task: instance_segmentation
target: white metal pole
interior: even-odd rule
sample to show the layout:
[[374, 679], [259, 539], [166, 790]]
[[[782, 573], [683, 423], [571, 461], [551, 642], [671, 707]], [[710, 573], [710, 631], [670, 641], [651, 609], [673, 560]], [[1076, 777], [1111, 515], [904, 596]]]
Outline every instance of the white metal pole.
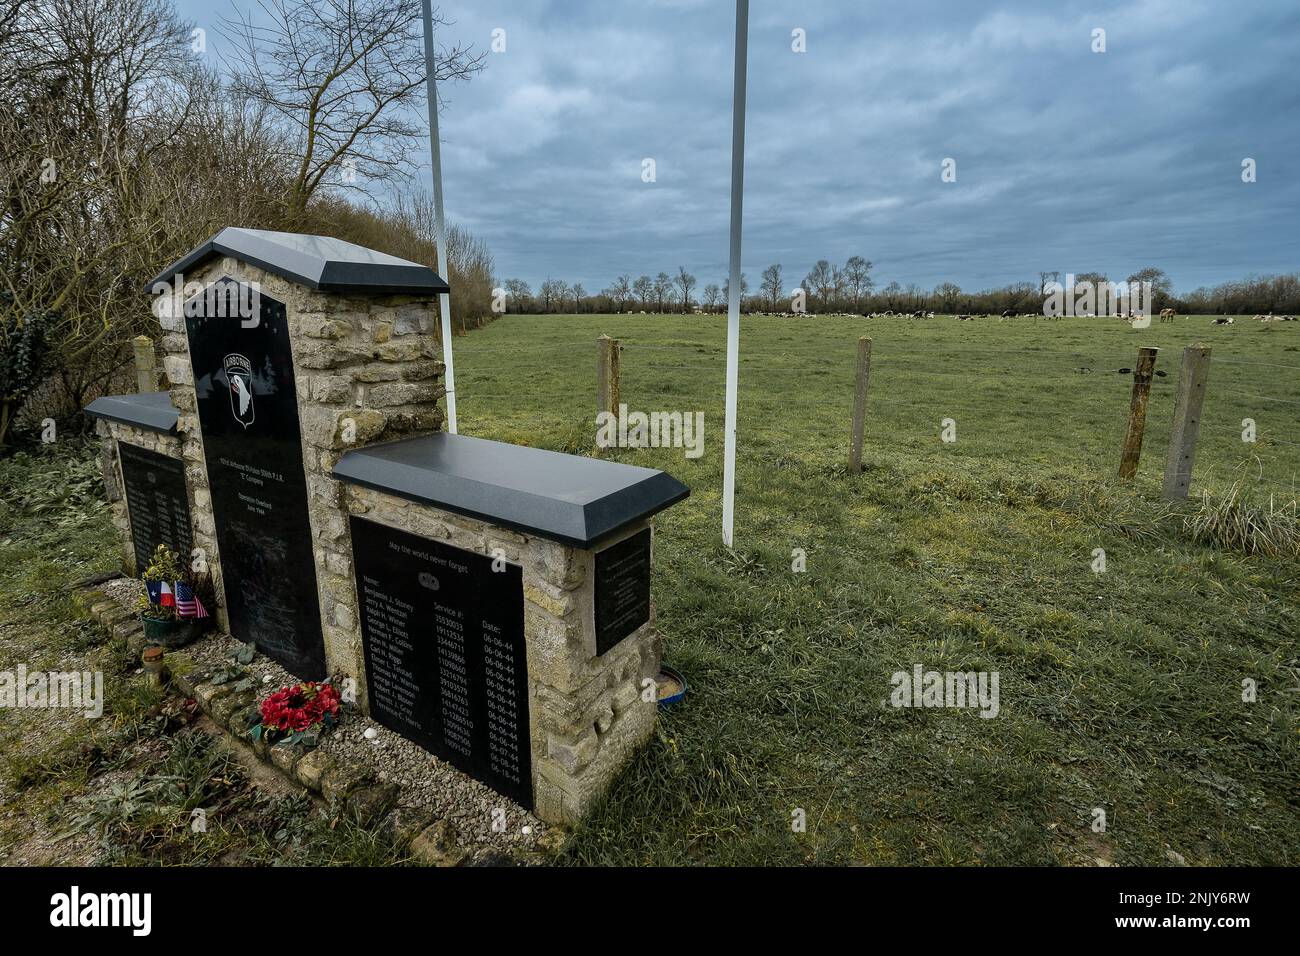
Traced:
[[725, 410], [723, 512], [723, 544], [730, 548], [733, 544], [737, 398], [741, 284], [741, 241], [747, 60], [747, 29], [749, 5], [748, 0], [737, 0], [736, 10], [735, 63], [733, 94], [733, 123], [731, 189], [730, 252]]
[[[445, 222], [440, 155], [440, 139], [439, 135], [431, 0], [423, 0], [424, 47], [427, 75], [426, 80], [430, 135], [438, 272], [443, 281], [448, 281]], [[445, 383], [448, 433], [457, 434], [457, 420], [449, 293], [440, 293], [441, 332], [445, 370]]]

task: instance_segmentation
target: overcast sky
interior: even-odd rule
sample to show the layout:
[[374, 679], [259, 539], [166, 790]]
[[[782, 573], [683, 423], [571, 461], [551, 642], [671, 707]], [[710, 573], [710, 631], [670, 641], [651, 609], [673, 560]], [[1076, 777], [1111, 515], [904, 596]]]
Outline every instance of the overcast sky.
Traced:
[[[875, 262], [875, 280], [932, 287], [945, 279], [971, 290], [1034, 279], [1038, 270], [1103, 271], [1116, 280], [1145, 265], [1160, 266], [1182, 290], [1257, 273], [1300, 271], [1300, 7], [1296, 0], [1140, 0], [1106, 3], [1059, 0], [754, 1], [751, 14], [743, 262], [752, 288], [766, 264], [780, 262], [792, 287], [819, 257], [839, 262], [856, 253]], [[673, 272], [682, 264], [704, 283], [722, 281], [727, 268], [734, 5], [730, 0], [460, 0], [439, 5], [454, 23], [447, 38], [490, 50], [494, 28], [505, 30], [505, 52], [488, 54], [482, 74], [448, 90], [442, 123], [447, 215], [488, 241], [500, 278], [521, 277], [535, 287], [549, 275], [599, 290], [619, 273]], [[212, 17], [198, 0], [181, 0], [181, 10], [200, 25]], [[1242, 183], [1244, 158], [1257, 162], [1257, 183]], [[806, 53], [792, 52], [792, 31], [806, 32]], [[641, 180], [645, 158], [654, 159], [657, 182]], [[940, 179], [947, 158], [955, 160], [956, 182]], [[1105, 53], [1092, 52], [1097, 28], [1105, 30]]]

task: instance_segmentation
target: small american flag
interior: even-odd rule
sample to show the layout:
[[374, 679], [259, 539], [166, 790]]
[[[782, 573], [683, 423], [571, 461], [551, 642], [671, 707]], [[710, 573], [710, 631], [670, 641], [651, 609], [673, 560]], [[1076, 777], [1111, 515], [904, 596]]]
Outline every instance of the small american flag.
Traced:
[[183, 582], [177, 581], [174, 586], [174, 590], [177, 610], [178, 615], [183, 618], [205, 618], [209, 616], [207, 611], [201, 603], [192, 588]]

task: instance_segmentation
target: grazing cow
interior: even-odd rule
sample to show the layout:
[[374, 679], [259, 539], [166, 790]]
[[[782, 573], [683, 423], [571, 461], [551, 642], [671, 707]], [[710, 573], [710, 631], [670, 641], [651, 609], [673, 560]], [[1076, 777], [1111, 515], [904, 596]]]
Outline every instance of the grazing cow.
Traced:
[[958, 321], [974, 321], [974, 315], [964, 314], [962, 315], [957, 315], [956, 317]]
[[1234, 324], [1234, 319], [1231, 317], [1220, 317], [1212, 320], [1212, 325], [1229, 325]]
[[1176, 314], [1174, 309], [1170, 308], [1167, 308], [1160, 310], [1159, 315], [1161, 322], [1173, 322]]

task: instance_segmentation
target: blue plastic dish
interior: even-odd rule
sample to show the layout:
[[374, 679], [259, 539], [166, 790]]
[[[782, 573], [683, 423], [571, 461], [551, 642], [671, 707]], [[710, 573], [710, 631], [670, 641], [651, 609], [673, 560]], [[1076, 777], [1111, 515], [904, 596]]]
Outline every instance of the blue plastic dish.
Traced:
[[680, 688], [675, 692], [658, 699], [658, 705], [661, 709], [683, 700], [687, 690], [687, 683], [683, 676], [675, 669], [666, 665], [661, 665], [659, 675], [656, 681], [657, 689], [662, 689], [667, 683], [674, 683]]

